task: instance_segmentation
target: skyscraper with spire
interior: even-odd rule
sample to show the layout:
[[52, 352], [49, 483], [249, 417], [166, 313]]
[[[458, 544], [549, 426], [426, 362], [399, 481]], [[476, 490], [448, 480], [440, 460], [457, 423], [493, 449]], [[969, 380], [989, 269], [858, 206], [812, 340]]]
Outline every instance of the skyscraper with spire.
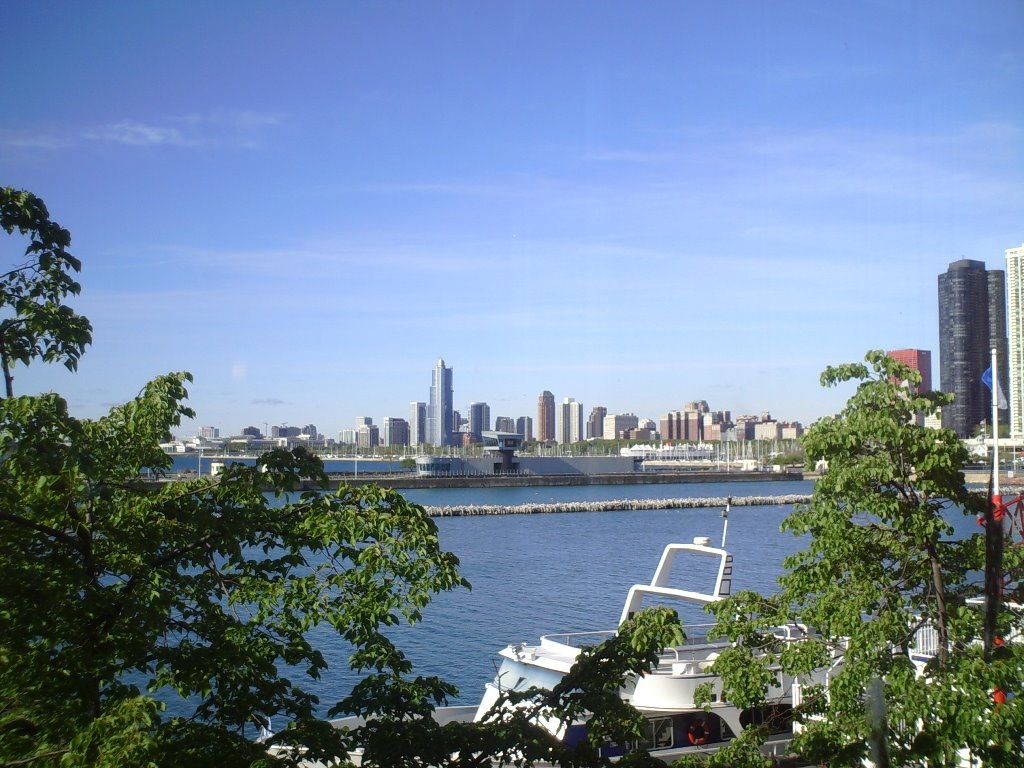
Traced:
[[453, 402], [453, 369], [445, 366], [444, 360], [440, 359], [433, 369], [429, 400], [427, 407], [427, 442], [435, 446], [446, 446], [452, 444], [453, 422], [454, 413]]

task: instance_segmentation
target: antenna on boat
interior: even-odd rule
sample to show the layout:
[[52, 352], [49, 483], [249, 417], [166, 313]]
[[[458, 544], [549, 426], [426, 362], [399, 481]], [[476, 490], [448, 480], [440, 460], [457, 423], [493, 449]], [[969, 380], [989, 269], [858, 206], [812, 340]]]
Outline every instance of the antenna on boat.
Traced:
[[726, 544], [728, 521], [728, 516], [731, 504], [731, 497], [727, 497], [725, 507], [721, 512], [721, 516], [724, 521], [723, 525], [722, 542], [721, 546], [724, 550]]

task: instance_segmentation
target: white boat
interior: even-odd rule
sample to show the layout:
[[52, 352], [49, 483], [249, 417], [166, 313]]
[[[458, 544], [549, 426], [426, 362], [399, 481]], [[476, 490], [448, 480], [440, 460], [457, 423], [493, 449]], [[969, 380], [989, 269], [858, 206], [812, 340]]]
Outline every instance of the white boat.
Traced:
[[[644, 676], [625, 680], [620, 694], [647, 718], [647, 734], [641, 745], [660, 758], [668, 761], [689, 753], [715, 750], [751, 724], [765, 724], [771, 733], [766, 748], [770, 754], [782, 755], [792, 735], [793, 679], [777, 672], [780, 685], [767, 693], [771, 705], [753, 710], [743, 710], [723, 700], [720, 679], [710, 668], [728, 641], [709, 641], [705, 635], [711, 624], [684, 624], [686, 639], [681, 646], [662, 649], [657, 666]], [[696, 537], [692, 543], [666, 545], [651, 582], [630, 587], [620, 618], [620, 625], [642, 608], [655, 604], [671, 605], [685, 613], [687, 606], [700, 606], [723, 599], [730, 594], [733, 572], [733, 557], [726, 549], [711, 546], [709, 537]], [[500, 651], [502, 662], [494, 679], [486, 685], [484, 696], [474, 716], [478, 720], [484, 719], [505, 691], [523, 691], [533, 686], [550, 689], [569, 671], [582, 647], [594, 645], [612, 636], [616, 630], [544, 635], [536, 645], [513, 644]], [[705, 592], [674, 584], [679, 576], [691, 572], [693, 559], [712, 561], [716, 574], [712, 590]], [[585, 737], [586, 721], [560, 727], [558, 735], [571, 743]], [[775, 629], [776, 636], [785, 641], [806, 637], [810, 629], [796, 624]], [[694, 703], [697, 687], [709, 683], [712, 687], [711, 704], [707, 710]], [[624, 751], [621, 745], [607, 744], [601, 752], [608, 757]]]
[[[685, 623], [685, 614], [727, 597], [732, 589], [733, 557], [724, 547], [726, 535], [723, 531], [723, 547], [712, 547], [709, 537], [695, 537], [692, 543], [666, 545], [651, 582], [630, 587], [618, 623], [626, 622], [636, 611], [654, 604], [671, 605], [684, 617], [685, 641], [681, 646], [662, 649], [657, 665], [646, 675], [625, 679], [619, 694], [647, 718], [647, 733], [639, 745], [666, 762], [683, 755], [717, 750], [750, 725], [765, 725], [771, 734], [763, 749], [768, 754], [782, 756], [793, 734], [792, 715], [794, 688], [795, 679], [776, 671], [780, 685], [768, 692], [769, 705], [755, 709], [741, 709], [723, 699], [721, 682], [711, 667], [728, 641], [709, 641], [705, 635], [711, 624]], [[494, 715], [505, 692], [523, 692], [533, 687], [551, 690], [571, 668], [582, 648], [598, 644], [616, 633], [612, 630], [543, 635], [536, 644], [517, 643], [500, 650], [501, 664], [476, 707], [442, 707], [434, 714], [438, 722], [484, 720]], [[568, 724], [552, 717], [541, 724], [569, 745], [586, 737], [586, 719]], [[780, 640], [791, 641], [806, 637], [813, 630], [794, 623], [774, 630]], [[714, 579], [709, 592], [682, 584], [680, 577], [691, 576], [696, 569]], [[711, 703], [707, 710], [694, 702], [698, 687], [709, 682], [712, 688]], [[332, 721], [336, 727], [357, 728], [363, 723], [358, 717]], [[610, 743], [601, 748], [604, 756], [613, 757], [624, 752], [624, 746]], [[358, 766], [361, 754], [350, 755]]]

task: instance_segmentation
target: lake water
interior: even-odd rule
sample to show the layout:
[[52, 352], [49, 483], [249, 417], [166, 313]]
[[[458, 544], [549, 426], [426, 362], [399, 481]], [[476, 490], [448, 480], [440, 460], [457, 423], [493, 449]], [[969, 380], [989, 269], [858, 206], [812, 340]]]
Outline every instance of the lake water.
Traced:
[[[495, 652], [512, 642], [537, 641], [541, 634], [615, 628], [630, 585], [649, 582], [665, 544], [691, 542], [694, 536], [707, 535], [719, 546], [723, 527], [721, 508], [446, 518], [437, 519], [441, 544], [460, 558], [462, 572], [473, 588], [441, 595], [424, 611], [424, 620], [415, 626], [399, 628], [393, 636], [421, 674], [441, 676], [460, 687], [460, 698], [455, 703], [476, 703], [494, 671]], [[429, 506], [464, 504], [513, 504], [575, 500], [749, 496], [809, 494], [814, 484], [808, 481], [547, 488], [435, 489], [405, 491], [410, 500]], [[728, 530], [728, 546], [735, 558], [734, 588], [772, 592], [785, 555], [798, 550], [800, 541], [779, 531], [781, 521], [792, 509], [788, 506], [732, 507]], [[314, 690], [326, 705], [340, 698], [354, 680], [347, 672], [344, 648], [328, 647], [332, 669]]]
[[[614, 628], [630, 585], [649, 582], [666, 543], [690, 543], [695, 536], [704, 535], [720, 546], [723, 527], [721, 508], [437, 518], [441, 544], [460, 558], [462, 572], [473, 588], [440, 595], [424, 610], [424, 620], [415, 626], [394, 629], [392, 636], [413, 662], [418, 674], [439, 676], [459, 686], [461, 696], [450, 703], [469, 704], [478, 702], [486, 682], [493, 677], [495, 653], [509, 643], [538, 640], [542, 634]], [[811, 494], [813, 481], [780, 481], [685, 484], [532, 488], [422, 489], [403, 492], [411, 501], [430, 506], [465, 504], [506, 505], [539, 502], [647, 498], [724, 497]], [[792, 509], [791, 505], [732, 507], [728, 528], [728, 547], [734, 556], [733, 592], [743, 589], [773, 592], [785, 556], [800, 549], [804, 543], [778, 528]], [[322, 679], [304, 684], [320, 697], [324, 712], [347, 693], [356, 679], [348, 669], [348, 649], [334, 637], [324, 633], [319, 639], [331, 668]], [[972, 520], [960, 520], [956, 526], [962, 536], [977, 529]], [[704, 582], [695, 586], [707, 591], [711, 587]]]

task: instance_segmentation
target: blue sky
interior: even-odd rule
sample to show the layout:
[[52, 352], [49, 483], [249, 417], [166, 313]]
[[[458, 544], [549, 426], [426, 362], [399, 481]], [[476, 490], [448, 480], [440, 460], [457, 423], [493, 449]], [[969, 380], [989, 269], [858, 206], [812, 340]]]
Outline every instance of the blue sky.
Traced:
[[[718, 408], [809, 422], [840, 407], [849, 391], [821, 390], [817, 376], [826, 365], [860, 359], [869, 348], [931, 348], [938, 377], [936, 275], [963, 256], [1002, 269], [1005, 249], [1024, 243], [1024, 5], [1019, 2], [697, 2], [65, 3], [13, 1], [0, 9], [0, 184], [29, 189], [45, 199], [55, 220], [71, 230], [84, 289], [73, 305], [94, 323], [94, 341], [75, 375], [44, 365], [16, 369], [16, 392], [59, 390], [79, 416], [96, 417], [163, 371], [190, 370], [196, 422], [236, 434], [245, 425], [313, 423], [334, 436], [360, 415], [406, 417], [410, 400], [427, 400], [432, 365], [441, 356], [454, 368], [455, 408], [485, 399], [494, 415], [534, 415], [539, 391], [652, 418], [699, 398]], [[0, 240], [0, 257], [12, 264], [24, 242]]]

